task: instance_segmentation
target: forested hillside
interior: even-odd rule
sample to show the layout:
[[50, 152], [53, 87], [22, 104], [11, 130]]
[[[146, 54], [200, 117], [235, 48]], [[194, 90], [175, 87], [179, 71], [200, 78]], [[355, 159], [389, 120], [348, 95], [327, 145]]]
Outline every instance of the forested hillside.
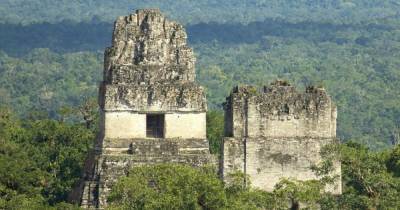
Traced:
[[[268, 19], [247, 24], [223, 23], [202, 23], [187, 26], [190, 43], [197, 55], [198, 81], [207, 88], [208, 101], [211, 109], [221, 109], [221, 104], [233, 86], [240, 84], [264, 85], [276, 79], [285, 79], [298, 86], [315, 85], [324, 86], [333, 97], [339, 109], [338, 128], [339, 136], [344, 142], [352, 139], [375, 149], [387, 148], [399, 141], [400, 103], [399, 95], [400, 67], [399, 57], [400, 49], [400, 21], [396, 18], [386, 18], [363, 24], [344, 24], [309, 22], [291, 23], [286, 21]], [[0, 94], [3, 99], [0, 103], [12, 105], [16, 111], [23, 115], [33, 109], [49, 110], [52, 117], [56, 117], [55, 111], [64, 105], [78, 105], [82, 98], [96, 97], [98, 83], [101, 79], [103, 52], [104, 48], [108, 46], [113, 26], [109, 23], [73, 23], [63, 22], [58, 24], [37, 24], [26, 26], [5, 24], [1, 24], [0, 48], [3, 52], [0, 56]]]
[[104, 0], [59, 0], [55, 1], [49, 0], [2, 0], [0, 7], [0, 22], [7, 23], [20, 23], [25, 24], [45, 22], [59, 22], [63, 20], [70, 20], [76, 22], [95, 20], [110, 21], [114, 21], [115, 17], [129, 12], [135, 9], [146, 8], [160, 8], [167, 14], [183, 23], [216, 22], [220, 23], [225, 22], [246, 23], [263, 20], [266, 18], [276, 18], [288, 20], [296, 22], [301, 21], [316, 21], [341, 23], [360, 22], [397, 15], [400, 8], [400, 3], [395, 0], [303, 0], [299, 1], [287, 0], [231, 0], [227, 1], [207, 0], [196, 1], [186, 0], [116, 0], [112, 1]]

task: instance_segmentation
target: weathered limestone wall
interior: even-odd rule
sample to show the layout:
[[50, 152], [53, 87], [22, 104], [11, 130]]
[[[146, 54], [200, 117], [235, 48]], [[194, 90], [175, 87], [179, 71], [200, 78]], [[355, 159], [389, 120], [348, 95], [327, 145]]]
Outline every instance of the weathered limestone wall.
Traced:
[[227, 120], [225, 127], [226, 136], [242, 137], [245, 136], [249, 137], [270, 136], [278, 137], [282, 136], [289, 137], [296, 137], [303, 136], [327, 138], [336, 136], [336, 108], [329, 97], [323, 89], [314, 88], [310, 88], [304, 93], [297, 92], [294, 87], [274, 85], [270, 87], [264, 87], [264, 90], [260, 92], [253, 87], [248, 86], [242, 87], [237, 87], [233, 92], [231, 96], [227, 98], [226, 109]]
[[[146, 114], [126, 111], [122, 111], [118, 112], [105, 112], [104, 117], [105, 115], [105, 138], [114, 139], [139, 138], [146, 138]], [[199, 139], [206, 139], [206, 113], [201, 112], [199, 113], [169, 113], [165, 114], [165, 138], [177, 138], [188, 139], [192, 138]]]
[[[200, 166], [206, 164], [215, 164], [215, 157], [210, 154], [208, 142], [206, 138], [206, 118], [207, 104], [204, 89], [195, 82], [195, 58], [192, 49], [187, 46], [187, 35], [182, 25], [168, 20], [156, 9], [137, 10], [134, 14], [118, 18], [115, 24], [111, 47], [107, 48], [105, 52], [104, 69], [104, 81], [100, 84], [99, 95], [99, 103], [101, 110], [101, 133], [95, 152], [94, 158], [89, 158], [97, 164], [86, 170], [84, 187], [81, 200], [81, 206], [85, 208], [106, 208], [109, 191], [118, 178], [125, 175], [132, 167], [145, 164], [168, 163], [179, 163]], [[152, 133], [160, 133], [159, 129], [164, 129], [164, 138], [147, 138], [147, 130]], [[160, 122], [161, 118], [151, 120], [147, 129], [147, 115], [164, 115], [164, 122]]]
[[187, 35], [182, 25], [168, 20], [156, 9], [146, 9], [144, 10], [139, 10], [129, 16], [119, 17], [115, 23], [112, 41], [112, 47], [106, 49], [105, 57], [104, 80], [110, 83], [151, 84], [162, 81], [187, 81], [194, 82], [195, 76], [195, 58], [192, 49], [187, 46]]
[[[227, 99], [225, 106], [226, 115], [224, 144], [223, 149], [223, 159], [220, 169], [225, 180], [229, 182], [229, 174], [239, 170], [249, 176], [252, 186], [269, 191], [271, 191], [281, 178], [292, 178], [300, 180], [318, 179], [310, 167], [321, 162], [320, 150], [326, 145], [338, 143], [336, 139], [336, 124], [337, 112], [336, 107], [323, 89], [319, 88], [309, 88], [304, 92], [297, 92], [294, 87], [278, 81], [270, 86], [264, 87], [261, 91], [251, 86], [237, 87]], [[341, 194], [341, 181], [339, 180], [334, 186], [330, 186], [327, 190], [337, 194]], [[340, 165], [337, 161], [335, 165], [335, 173], [340, 176]]]
[[[307, 180], [318, 179], [314, 172], [309, 168], [314, 164], [318, 163], [322, 160], [319, 154], [320, 149], [324, 146], [336, 142], [331, 139], [295, 138], [268, 138], [256, 139], [248, 138], [246, 144], [246, 152], [244, 152], [244, 141], [233, 138], [225, 139], [224, 162], [224, 171], [226, 175], [235, 171], [240, 171], [249, 175], [250, 181], [253, 187], [259, 188], [268, 191], [272, 191], [281, 178], [292, 178], [298, 180]], [[330, 186], [329, 191], [335, 194], [341, 194], [341, 182], [337, 182], [334, 186]], [[340, 171], [336, 171], [335, 174], [340, 174]], [[336, 169], [341, 169], [337, 165]]]
[[167, 83], [148, 85], [134, 85], [128, 84], [111, 85], [103, 83], [101, 92], [105, 96], [100, 100], [105, 101], [101, 104], [103, 109], [109, 111], [121, 111], [126, 110], [142, 112], [149, 111], [162, 111], [166, 112], [168, 111], [191, 112], [198, 111], [206, 112], [207, 108], [206, 100], [204, 90], [202, 87], [195, 83], [191, 82], [182, 82], [178, 83]]
[[126, 111], [149, 112], [153, 111], [160, 112], [206, 112], [207, 106], [204, 89], [195, 82], [195, 58], [192, 49], [187, 46], [187, 35], [182, 25], [166, 19], [158, 9], [144, 9], [127, 16], [119, 17], [115, 23], [112, 41], [112, 46], [105, 50], [104, 79], [100, 88], [100, 105], [103, 110], [108, 111]]
[[189, 139], [193, 138], [202, 139], [206, 139], [206, 113], [174, 113], [170, 114], [165, 114], [165, 138], [174, 138]]
[[[104, 63], [104, 79], [99, 88], [99, 103], [101, 110], [101, 129], [95, 149], [87, 162], [84, 187], [82, 191], [81, 205], [85, 208], [106, 208], [109, 191], [118, 178], [127, 174], [131, 167], [146, 164], [167, 163], [178, 163], [199, 166], [206, 164], [215, 164], [215, 157], [210, 154], [208, 142], [206, 138], [206, 119], [207, 105], [204, 89], [195, 82], [195, 60], [193, 51], [186, 44], [187, 35], [182, 25], [168, 20], [156, 9], [144, 9], [123, 17], [119, 17], [115, 24], [111, 47], [106, 49]], [[282, 177], [306, 180], [318, 178], [312, 173], [310, 166], [321, 161], [319, 151], [324, 145], [336, 143], [336, 108], [323, 88], [309, 88], [304, 92], [299, 92], [293, 87], [283, 82], [277, 82], [260, 90], [249, 86], [235, 88], [225, 104], [225, 136], [223, 146], [223, 155], [220, 162], [220, 170], [225, 181], [229, 181], [227, 175], [237, 170], [248, 174], [253, 186], [269, 191]], [[164, 114], [164, 138], [146, 138], [146, 130], [155, 131], [153, 125], [147, 128], [146, 115], [155, 114]], [[340, 181], [327, 190], [336, 193], [341, 193]], [[335, 163], [336, 173], [340, 175], [340, 163]], [[161, 123], [154, 119], [157, 129]]]
[[105, 120], [105, 129], [104, 134], [105, 132], [105, 138], [121, 139], [128, 138], [146, 138], [146, 115], [144, 114], [135, 113], [127, 111], [122, 112], [104, 112]]

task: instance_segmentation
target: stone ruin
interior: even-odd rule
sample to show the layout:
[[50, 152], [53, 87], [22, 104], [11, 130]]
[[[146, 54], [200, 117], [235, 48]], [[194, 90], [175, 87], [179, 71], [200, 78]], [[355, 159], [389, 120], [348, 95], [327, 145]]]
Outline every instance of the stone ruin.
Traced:
[[[251, 186], [268, 191], [272, 191], [281, 178], [291, 178], [304, 181], [320, 178], [310, 168], [322, 161], [320, 153], [321, 148], [327, 145], [338, 143], [336, 136], [336, 127], [337, 109], [323, 88], [308, 87], [305, 92], [300, 92], [285, 82], [277, 81], [261, 90], [251, 86], [235, 87], [224, 105], [225, 113], [225, 137], [223, 141], [222, 156], [220, 167], [220, 172], [225, 181], [229, 181], [229, 174], [238, 171], [248, 175]], [[335, 194], [341, 194], [341, 179], [333, 186], [329, 186], [327, 190]], [[340, 176], [341, 171], [339, 162], [334, 162], [334, 175]]]
[[[192, 49], [187, 46], [187, 35], [182, 25], [169, 21], [156, 9], [144, 9], [130, 15], [118, 18], [115, 24], [112, 40], [112, 46], [106, 49], [104, 63], [104, 78], [99, 90], [99, 103], [101, 110], [100, 132], [94, 150], [88, 155], [83, 180], [71, 196], [71, 200], [79, 201], [83, 208], [105, 208], [107, 204], [106, 199], [112, 186], [119, 177], [126, 175], [130, 168], [138, 165], [164, 163], [180, 163], [195, 166], [210, 164], [217, 168], [216, 158], [210, 154], [208, 142], [206, 138], [206, 119], [207, 105], [204, 89], [195, 82], [195, 59]], [[249, 175], [252, 186], [271, 191], [281, 177], [291, 177], [301, 180], [318, 179], [310, 169], [311, 165], [320, 161], [319, 149], [325, 145], [336, 142], [336, 108], [329, 97], [323, 89], [310, 88], [304, 93], [297, 92], [295, 88], [283, 83], [277, 82], [260, 92], [253, 87], [247, 86], [235, 88], [225, 104], [225, 136], [223, 146], [223, 153], [219, 166], [220, 172], [225, 181], [229, 182], [228, 174], [237, 170]], [[341, 193], [340, 182], [330, 190], [335, 193]], [[336, 163], [336, 170], [340, 175], [340, 164]]]
[[118, 177], [125, 175], [131, 167], [144, 164], [165, 163], [182, 163], [197, 166], [216, 163], [209, 151], [209, 146], [206, 136], [206, 115], [207, 107], [204, 89], [195, 82], [195, 59], [192, 49], [187, 46], [187, 36], [183, 26], [168, 20], [158, 10], [150, 9], [148, 10], [139, 10], [129, 16], [121, 17], [116, 21], [112, 40], [112, 46], [106, 49], [104, 63], [104, 80], [100, 86], [99, 100], [101, 111], [101, 131], [95, 153], [87, 166], [86, 179], [80, 206], [87, 208], [102, 208], [106, 206], [106, 198], [111, 187]]

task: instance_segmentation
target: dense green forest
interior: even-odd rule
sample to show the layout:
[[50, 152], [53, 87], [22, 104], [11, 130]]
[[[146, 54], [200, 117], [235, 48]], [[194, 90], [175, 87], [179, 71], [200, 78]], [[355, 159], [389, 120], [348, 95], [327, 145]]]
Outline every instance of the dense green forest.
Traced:
[[302, 0], [298, 1], [288, 0], [230, 0], [226, 1], [208, 0], [195, 1], [187, 0], [116, 0], [112, 1], [104, 0], [59, 0], [55, 1], [49, 0], [2, 0], [0, 7], [0, 22], [7, 23], [20, 23], [25, 24], [45, 22], [59, 22], [63, 20], [69, 20], [77, 22], [88, 21], [95, 19], [109, 22], [114, 20], [116, 16], [120, 16], [126, 14], [135, 9], [146, 8], [160, 8], [167, 14], [183, 23], [216, 22], [227, 22], [246, 23], [263, 20], [266, 18], [280, 18], [292, 21], [300, 21], [315, 20], [327, 22], [334, 21], [338, 23], [361, 22], [391, 16], [397, 15], [400, 8], [400, 3], [395, 0]]
[[[246, 188], [237, 183], [230, 186], [224, 186], [209, 168], [195, 169], [179, 166], [160, 166], [134, 169], [139, 176], [123, 178], [111, 194], [112, 207], [116, 209], [136, 207], [144, 209], [163, 208], [188, 208], [253, 209], [257, 208], [282, 209], [285, 201], [319, 204], [323, 209], [395, 209], [399, 207], [400, 187], [400, 49], [400, 3], [396, 0], [304, 0], [300, 1], [284, 0], [235, 0], [225, 1], [155, 0], [151, 1], [123, 0], [112, 1], [98, 0], [74, 1], [24, 0], [2, 0], [0, 6], [0, 209], [71, 209], [76, 207], [66, 203], [68, 194], [81, 176], [82, 165], [92, 145], [96, 133], [95, 116], [98, 83], [102, 80], [103, 52], [105, 47], [110, 45], [114, 17], [128, 14], [133, 8], [158, 7], [170, 17], [184, 24], [187, 30], [190, 46], [194, 48], [197, 59], [197, 79], [207, 90], [207, 98], [210, 110], [207, 116], [207, 131], [212, 153], [218, 153], [223, 129], [223, 117], [221, 104], [234, 85], [242, 84], [265, 85], [276, 79], [284, 79], [301, 89], [308, 85], [324, 86], [338, 107], [338, 136], [344, 144], [339, 149], [343, 170], [344, 194], [338, 197], [317, 193], [326, 183], [318, 182], [304, 183], [284, 179], [274, 192], [268, 193]], [[166, 190], [159, 197], [150, 187], [131, 188], [149, 177], [161, 177], [166, 181], [162, 183]], [[92, 115], [92, 121], [83, 120], [86, 114]], [[176, 179], [171, 174], [177, 173], [183, 176]], [[142, 197], [136, 197], [138, 188]]]
[[[197, 69], [198, 81], [208, 89], [207, 95], [210, 109], [221, 109], [221, 104], [233, 86], [240, 84], [264, 85], [276, 79], [286, 79], [300, 88], [310, 84], [325, 86], [337, 105], [339, 110], [338, 127], [338, 135], [344, 142], [351, 139], [375, 149], [386, 148], [399, 142], [400, 110], [399, 106], [400, 84], [400, 32], [399, 19], [387, 18], [372, 23], [360, 24], [340, 24], [311, 22], [291, 23], [286, 21], [267, 19], [261, 22], [254, 22], [246, 25], [236, 24], [203, 23], [187, 26], [191, 46], [195, 49], [198, 61]], [[83, 98], [96, 97], [98, 84], [102, 76], [102, 52], [109, 43], [112, 25], [108, 23], [81, 23], [77, 24], [64, 22], [59, 24], [37, 24], [26, 26], [3, 24], [0, 29], [5, 32], [0, 35], [1, 50], [0, 57], [0, 94], [3, 99], [0, 103], [12, 105], [16, 111], [23, 115], [33, 109], [48, 110], [52, 117], [56, 117], [56, 110], [61, 106], [79, 104]]]
[[95, 135], [93, 129], [88, 129], [82, 124], [75, 124], [63, 122], [62, 120], [51, 120], [45, 112], [33, 112], [27, 117], [22, 120], [16, 117], [14, 113], [7, 108], [1, 107], [0, 114], [0, 209], [43, 209], [55, 206], [60, 209], [73, 207], [66, 203], [69, 193], [74, 186], [76, 182], [80, 180], [83, 163], [89, 151], [92, 146]]
[[[109, 199], [111, 205], [110, 209], [268, 209], [288, 209], [288, 204], [293, 203], [307, 204], [311, 207], [319, 206], [324, 209], [395, 209], [400, 206], [400, 146], [380, 152], [373, 152], [359, 144], [350, 142], [339, 147], [328, 147], [323, 149], [321, 153], [326, 160], [315, 167], [314, 171], [324, 177], [321, 181], [308, 181], [282, 180], [273, 192], [265, 192], [243, 186], [242, 174], [232, 174], [234, 182], [225, 186], [218, 177], [214, 168], [194, 168], [176, 165], [161, 165], [133, 168], [128, 177], [120, 179], [113, 189]], [[93, 143], [96, 130], [94, 125], [88, 127], [81, 119], [76, 123], [67, 122], [69, 118], [83, 119], [77, 106], [69, 112], [59, 111], [63, 118], [51, 121], [45, 112], [33, 112], [26, 118], [20, 119], [9, 108], [0, 108], [0, 209], [79, 209], [75, 205], [66, 203], [69, 193], [80, 178], [84, 160]], [[328, 193], [320, 193], [323, 188], [337, 178], [328, 176], [335, 158], [340, 158], [342, 165], [343, 195], [335, 196]], [[207, 117], [207, 129], [212, 151], [218, 150], [216, 141], [222, 133], [223, 116], [218, 112], [210, 112]], [[149, 182], [157, 184], [150, 188]]]

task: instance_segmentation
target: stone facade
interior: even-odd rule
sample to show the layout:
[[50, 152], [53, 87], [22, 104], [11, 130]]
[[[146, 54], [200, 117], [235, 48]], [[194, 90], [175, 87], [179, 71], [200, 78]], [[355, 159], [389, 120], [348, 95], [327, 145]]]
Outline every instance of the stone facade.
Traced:
[[[295, 88], [284, 82], [277, 81], [269, 86], [264, 87], [261, 91], [251, 86], [235, 87], [225, 104], [225, 136], [223, 144], [223, 156], [220, 166], [221, 173], [225, 180], [229, 182], [229, 174], [236, 171], [240, 171], [248, 175], [252, 186], [271, 192], [281, 178], [292, 178], [298, 180], [318, 179], [310, 167], [321, 162], [320, 150], [323, 146], [337, 142], [336, 137], [336, 121], [337, 113], [336, 108], [324, 89], [310, 87], [304, 92], [298, 92]], [[334, 186], [330, 186], [327, 190], [337, 194], [341, 194], [341, 183], [340, 178]], [[335, 174], [341, 175], [340, 163], [335, 162]]]
[[[208, 142], [206, 138], [206, 118], [207, 106], [204, 89], [195, 82], [195, 59], [192, 49], [187, 46], [187, 35], [182, 26], [168, 20], [157, 9], [146, 9], [118, 19], [115, 24], [111, 47], [106, 49], [104, 63], [104, 78], [99, 90], [99, 103], [101, 110], [100, 132], [94, 149], [88, 156], [85, 166], [84, 179], [71, 196], [71, 200], [81, 203], [82, 208], [105, 208], [107, 204], [106, 199], [112, 186], [120, 176], [125, 176], [131, 167], [146, 164], [167, 163], [179, 163], [197, 166], [208, 164], [216, 164], [215, 157], [210, 154]], [[229, 182], [228, 174], [239, 170], [248, 175], [253, 186], [264, 190], [271, 191], [280, 178], [286, 177], [301, 180], [318, 179], [309, 167], [321, 161], [320, 150], [324, 145], [336, 143], [336, 108], [323, 88], [309, 88], [304, 92], [299, 92], [293, 87], [283, 82], [278, 81], [260, 91], [251, 86], [235, 87], [225, 104], [225, 135], [220, 162], [220, 173], [224, 180]], [[341, 193], [340, 179], [335, 186], [330, 186], [328, 190], [337, 194]], [[340, 175], [340, 163], [335, 163], [336, 173]]]
[[119, 177], [125, 175], [130, 168], [137, 165], [169, 162], [189, 164], [195, 166], [207, 164], [215, 164], [215, 160], [209, 151], [209, 146], [206, 137], [206, 115], [207, 107], [204, 89], [195, 82], [195, 59], [192, 49], [188, 47], [186, 42], [187, 36], [183, 26], [168, 20], [156, 8], [147, 10], [139, 10], [129, 16], [121, 17], [116, 21], [112, 40], [112, 46], [106, 49], [104, 67], [104, 81], [100, 84], [99, 102], [101, 110], [101, 130], [94, 154], [89, 157], [87, 162], [84, 186], [81, 198], [81, 206], [85, 208], [103, 208], [107, 206], [106, 199], [111, 187]]

